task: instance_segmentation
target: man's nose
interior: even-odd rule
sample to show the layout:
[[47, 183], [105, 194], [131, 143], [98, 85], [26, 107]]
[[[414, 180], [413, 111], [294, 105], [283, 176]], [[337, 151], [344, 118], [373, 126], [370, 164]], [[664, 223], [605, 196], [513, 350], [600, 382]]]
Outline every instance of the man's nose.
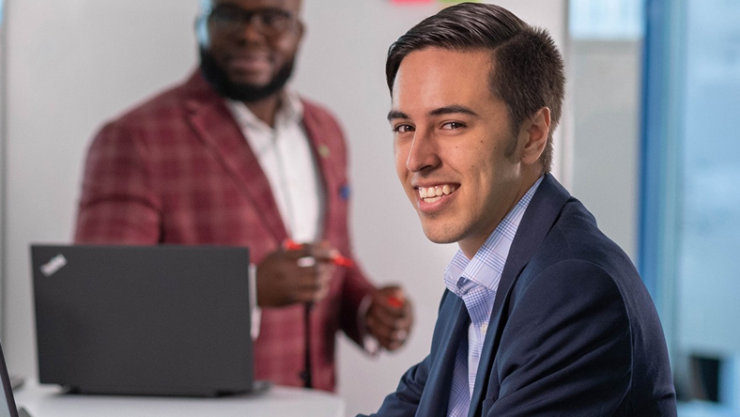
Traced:
[[417, 129], [414, 134], [408, 153], [406, 163], [406, 168], [412, 172], [417, 172], [429, 169], [438, 166], [440, 162], [437, 144], [432, 133], [424, 129]]
[[254, 40], [258, 39], [261, 40], [265, 38], [264, 25], [259, 15], [255, 13], [245, 13], [240, 18], [238, 32], [241, 37], [250, 40]]

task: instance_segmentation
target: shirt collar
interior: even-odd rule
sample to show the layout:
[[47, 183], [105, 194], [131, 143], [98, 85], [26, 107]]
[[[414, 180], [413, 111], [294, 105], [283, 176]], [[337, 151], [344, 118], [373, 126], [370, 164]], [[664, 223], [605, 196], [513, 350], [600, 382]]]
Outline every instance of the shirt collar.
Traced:
[[[298, 95], [294, 92], [286, 89], [281, 95], [280, 105], [277, 112], [275, 122], [275, 129], [279, 129], [283, 126], [299, 123], [303, 116], [303, 105]], [[258, 118], [243, 102], [229, 99], [226, 99], [226, 104], [230, 109], [240, 127], [250, 129], [257, 129], [265, 131], [271, 131], [274, 129]]]
[[444, 275], [446, 288], [460, 296], [473, 286], [480, 285], [497, 292], [497, 290], [511, 245], [524, 213], [543, 178], [541, 176], [501, 221], [470, 261], [459, 249], [448, 265]]

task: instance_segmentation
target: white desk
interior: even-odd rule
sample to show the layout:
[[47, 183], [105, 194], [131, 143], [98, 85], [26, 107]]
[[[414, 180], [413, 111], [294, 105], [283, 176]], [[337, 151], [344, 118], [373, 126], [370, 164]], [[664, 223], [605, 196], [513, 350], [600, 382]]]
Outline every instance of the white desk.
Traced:
[[154, 397], [82, 395], [66, 395], [56, 386], [40, 386], [32, 381], [27, 381], [23, 387], [14, 393], [17, 406], [26, 408], [33, 417], [151, 417], [193, 417], [197, 416], [222, 417], [266, 416], [273, 417], [291, 416], [320, 417], [344, 417], [345, 407], [344, 402], [340, 397], [321, 391], [315, 391], [298, 388], [279, 387], [273, 386], [267, 392], [256, 395], [247, 395], [212, 398]]

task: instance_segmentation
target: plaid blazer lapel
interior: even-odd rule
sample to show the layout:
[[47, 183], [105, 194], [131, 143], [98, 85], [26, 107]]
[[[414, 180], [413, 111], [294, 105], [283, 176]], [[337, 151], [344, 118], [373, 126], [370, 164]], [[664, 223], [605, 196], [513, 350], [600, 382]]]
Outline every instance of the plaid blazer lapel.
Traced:
[[456, 359], [460, 341], [466, 338], [470, 321], [465, 305], [462, 299], [445, 289], [445, 299], [439, 312], [438, 323], [435, 332], [439, 331], [432, 343], [439, 343], [439, 351], [431, 368], [421, 400], [416, 415], [435, 417], [446, 417], [450, 398], [450, 393]]
[[186, 102], [186, 116], [194, 130], [208, 148], [212, 150], [225, 167], [227, 172], [233, 176], [240, 188], [251, 200], [264, 220], [264, 225], [270, 229], [278, 242], [282, 242], [287, 236], [286, 228], [283, 222], [268, 180], [252, 150], [248, 145], [241, 131], [221, 98], [214, 93], [198, 72], [188, 81], [188, 85], [193, 87], [191, 96]]
[[324, 238], [334, 235], [337, 227], [337, 220], [345, 217], [338, 214], [343, 201], [349, 199], [349, 186], [346, 182], [345, 170], [347, 169], [346, 152], [344, 148], [344, 140], [341, 132], [333, 119], [327, 121], [325, 113], [316, 109], [312, 103], [303, 100], [304, 113], [303, 123], [317, 166], [324, 189], [324, 211], [323, 234]]

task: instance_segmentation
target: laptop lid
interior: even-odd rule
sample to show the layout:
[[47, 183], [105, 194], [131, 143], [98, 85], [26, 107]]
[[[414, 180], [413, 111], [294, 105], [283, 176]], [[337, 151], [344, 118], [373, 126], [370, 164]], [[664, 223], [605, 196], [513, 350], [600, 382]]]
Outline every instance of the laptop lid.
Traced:
[[31, 248], [37, 337], [39, 382], [64, 386], [73, 392], [89, 393], [209, 396], [250, 391], [254, 389], [248, 277], [249, 254], [247, 248], [210, 246], [166, 246], [58, 245], [33, 244]]
[[0, 347], [0, 379], [3, 389], [3, 396], [0, 400], [0, 417], [18, 417], [18, 413], [14, 399], [10, 381], [1, 346]]

